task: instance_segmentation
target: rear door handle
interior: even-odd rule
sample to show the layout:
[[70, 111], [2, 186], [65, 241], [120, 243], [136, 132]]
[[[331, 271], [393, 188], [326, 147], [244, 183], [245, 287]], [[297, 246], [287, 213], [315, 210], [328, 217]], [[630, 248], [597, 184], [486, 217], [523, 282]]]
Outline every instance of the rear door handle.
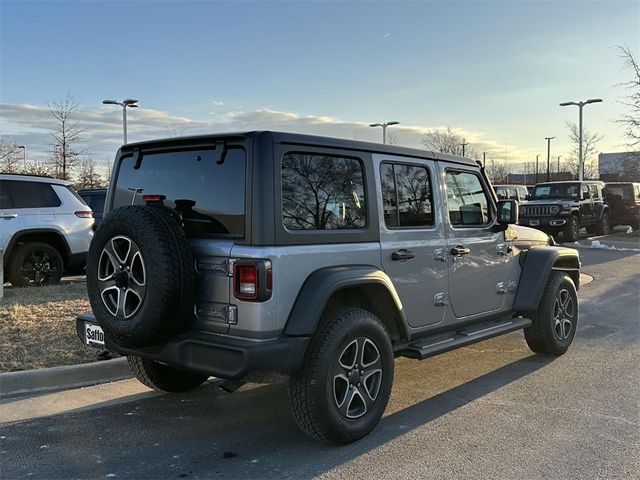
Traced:
[[407, 260], [415, 258], [415, 253], [411, 251], [404, 249], [400, 249], [402, 250], [394, 251], [391, 255], [392, 260], [396, 261], [400, 261]]
[[18, 217], [18, 214], [0, 214], [0, 218], [5, 219], [14, 219]]
[[452, 254], [451, 255], [459, 257], [460, 256], [469, 254], [471, 250], [461, 245], [457, 245], [457, 246], [452, 248], [450, 252]]

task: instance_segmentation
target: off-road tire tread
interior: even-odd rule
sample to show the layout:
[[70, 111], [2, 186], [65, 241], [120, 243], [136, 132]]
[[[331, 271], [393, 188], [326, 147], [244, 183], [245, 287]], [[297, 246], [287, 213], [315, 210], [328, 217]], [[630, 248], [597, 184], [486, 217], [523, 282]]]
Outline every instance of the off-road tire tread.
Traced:
[[344, 324], [350, 322], [356, 317], [365, 315], [376, 319], [387, 335], [384, 325], [376, 315], [362, 308], [348, 307], [322, 318], [319, 327], [313, 336], [305, 356], [300, 370], [291, 376], [288, 385], [290, 404], [294, 419], [299, 428], [309, 436], [321, 442], [334, 444], [343, 442], [336, 441], [325, 427], [321, 419], [316, 397], [312, 393], [307, 379], [317, 378], [321, 367], [321, 363], [328, 356], [321, 353], [326, 350], [331, 339]]
[[[155, 264], [153, 268], [147, 267], [147, 276], [154, 275], [154, 271], [172, 272], [171, 275], [162, 275], [157, 277], [163, 282], [163, 295], [150, 305], [146, 306], [149, 310], [145, 313], [156, 320], [136, 325], [133, 334], [120, 334], [98, 320], [108, 336], [121, 346], [134, 347], [149, 345], [162, 342], [186, 329], [187, 324], [192, 319], [195, 287], [195, 271], [194, 258], [183, 231], [169, 212], [162, 211], [162, 207], [149, 207], [129, 206], [113, 210], [105, 217], [97, 234], [113, 221], [118, 221], [129, 226], [137, 226], [143, 222], [149, 235], [163, 240], [160, 246], [163, 250], [162, 265]], [[94, 314], [100, 312], [104, 315], [110, 315], [103, 306], [97, 287], [97, 264], [102, 247], [94, 240], [90, 248], [87, 270], [87, 282], [90, 300]], [[147, 297], [151, 294], [148, 289]]]
[[[539, 354], [559, 356], [565, 353], [567, 349], [566, 347], [559, 348], [555, 341], [553, 334], [545, 323], [549, 314], [548, 309], [553, 308], [553, 304], [557, 290], [560, 284], [568, 280], [573, 286], [573, 280], [567, 275], [561, 272], [556, 272], [552, 271], [550, 274], [537, 310], [528, 313], [527, 317], [531, 319], [532, 323], [530, 327], [524, 329], [524, 334], [527, 344], [532, 351]], [[577, 316], [576, 323], [573, 328], [575, 329], [577, 325]]]
[[183, 372], [142, 357], [130, 355], [127, 358], [129, 366], [136, 377], [141, 383], [150, 388], [161, 391], [168, 392], [183, 392], [195, 389], [207, 380], [207, 376], [189, 372]]
[[[609, 214], [606, 212], [604, 212], [601, 219], [598, 222], [594, 227], [594, 232], [598, 235], [605, 235], [605, 231], [604, 226], [605, 224], [604, 219], [606, 215], [607, 222], [610, 222]], [[609, 230], [610, 232], [610, 227]]]
[[[571, 215], [563, 231], [563, 235], [566, 241], [575, 242], [579, 239], [579, 232], [581, 227], [579, 218], [575, 215]], [[570, 227], [572, 222], [574, 218], [578, 223], [578, 233], [574, 238], [572, 230]]]

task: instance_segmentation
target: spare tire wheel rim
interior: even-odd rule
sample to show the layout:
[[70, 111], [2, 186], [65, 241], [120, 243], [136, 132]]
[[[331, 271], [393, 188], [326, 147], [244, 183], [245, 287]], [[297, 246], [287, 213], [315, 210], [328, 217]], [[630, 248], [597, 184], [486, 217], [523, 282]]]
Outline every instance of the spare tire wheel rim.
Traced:
[[144, 300], [147, 288], [145, 263], [139, 247], [132, 239], [123, 235], [117, 235], [107, 241], [100, 255], [98, 266], [98, 284], [101, 298], [104, 305], [110, 314], [119, 319], [129, 319], [138, 312]]
[[378, 396], [382, 382], [382, 358], [378, 348], [372, 340], [366, 337], [358, 337], [350, 342], [340, 353], [334, 368], [333, 383], [333, 393], [335, 404], [341, 415], [349, 419], [356, 419], [365, 415], [373, 406]]

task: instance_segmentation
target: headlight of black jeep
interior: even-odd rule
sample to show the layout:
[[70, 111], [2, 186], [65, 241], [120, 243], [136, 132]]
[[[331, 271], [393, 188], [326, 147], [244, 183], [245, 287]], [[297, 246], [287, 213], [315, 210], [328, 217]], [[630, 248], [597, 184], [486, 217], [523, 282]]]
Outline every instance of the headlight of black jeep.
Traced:
[[550, 213], [554, 215], [558, 214], [560, 210], [560, 207], [557, 205], [552, 205], [550, 208]]

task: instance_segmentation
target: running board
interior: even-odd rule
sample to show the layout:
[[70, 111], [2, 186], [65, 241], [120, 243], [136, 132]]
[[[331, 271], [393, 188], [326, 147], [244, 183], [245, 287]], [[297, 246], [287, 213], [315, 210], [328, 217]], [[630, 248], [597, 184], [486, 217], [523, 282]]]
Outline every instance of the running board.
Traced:
[[511, 319], [474, 325], [451, 332], [440, 333], [433, 336], [424, 338], [399, 347], [396, 351], [397, 355], [420, 360], [434, 356], [454, 349], [472, 344], [514, 331], [529, 327], [531, 324], [531, 320], [523, 318], [513, 318]]

